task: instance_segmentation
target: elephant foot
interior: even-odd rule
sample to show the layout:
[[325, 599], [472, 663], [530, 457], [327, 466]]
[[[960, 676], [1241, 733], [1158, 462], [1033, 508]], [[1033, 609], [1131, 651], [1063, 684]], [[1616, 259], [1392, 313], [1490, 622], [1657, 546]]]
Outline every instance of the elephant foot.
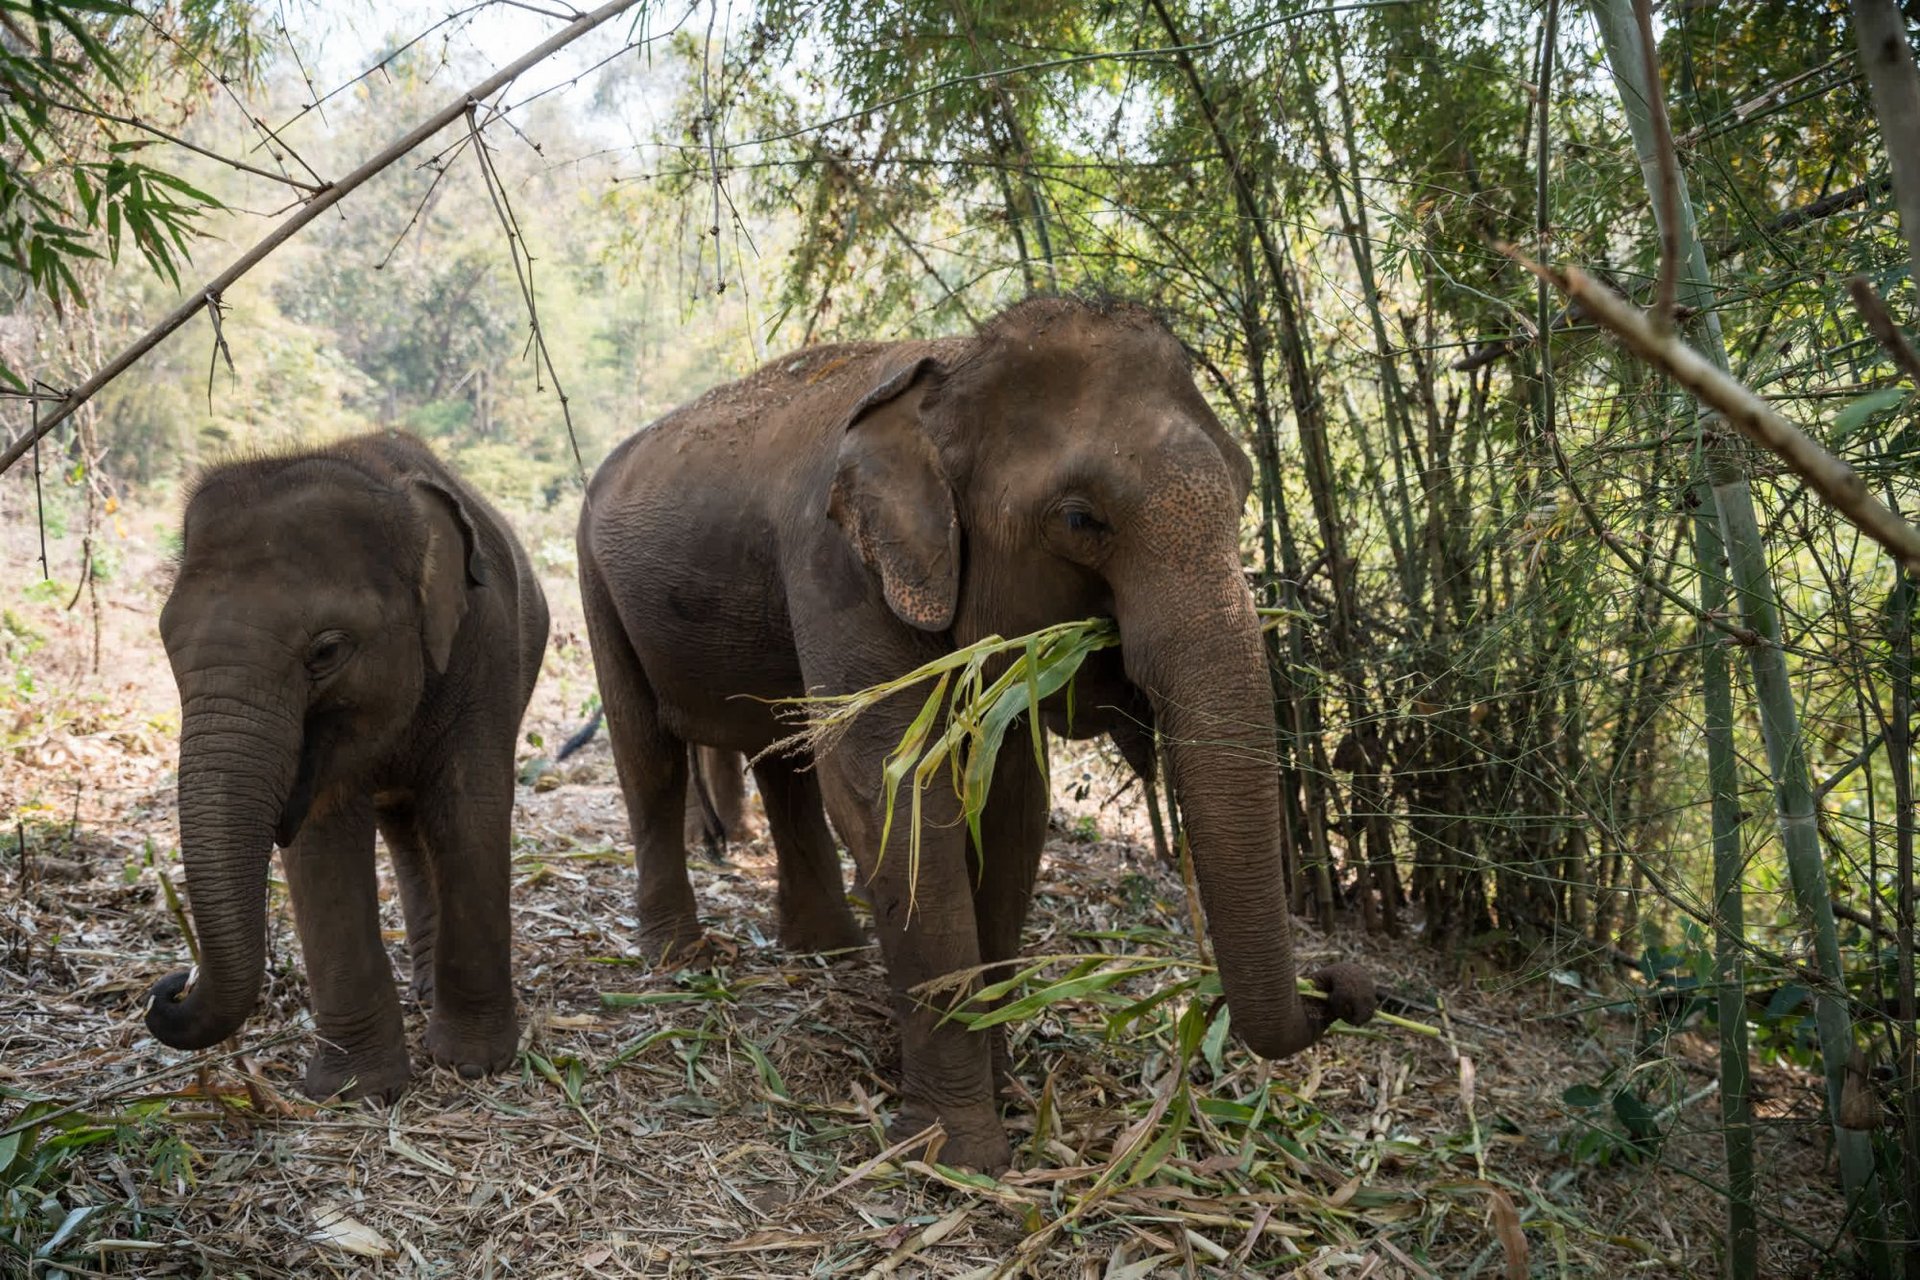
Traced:
[[[921, 1104], [909, 1103], [901, 1108], [887, 1130], [887, 1139], [890, 1145], [908, 1141], [924, 1130], [937, 1118], [947, 1134], [933, 1155], [941, 1164], [992, 1174], [1003, 1172], [1013, 1161], [1010, 1142], [994, 1108], [987, 1106], [937, 1113]], [[910, 1149], [901, 1153], [909, 1159], [924, 1153]]]
[[426, 1036], [426, 1044], [434, 1064], [454, 1070], [462, 1079], [475, 1080], [507, 1070], [513, 1065], [518, 1052], [519, 1032], [517, 1020], [510, 1015], [504, 1019], [490, 1018], [483, 1021], [460, 1021], [440, 1016], [437, 1011], [429, 1020]]
[[434, 997], [435, 987], [430, 960], [425, 962], [415, 961], [410, 984], [411, 994], [417, 1006], [423, 1010], [432, 1008]]
[[352, 1054], [331, 1044], [323, 1044], [309, 1059], [302, 1086], [303, 1093], [315, 1101], [327, 1100], [392, 1102], [404, 1091], [411, 1078], [410, 1062], [403, 1045], [397, 1050]]
[[844, 907], [837, 913], [804, 913], [798, 917], [781, 921], [779, 932], [780, 945], [785, 950], [797, 953], [837, 952], [863, 948], [869, 941], [865, 933]]
[[642, 922], [638, 942], [642, 954], [650, 961], [658, 965], [681, 964], [697, 956], [704, 951], [707, 938], [696, 917], [676, 918], [657, 923]]

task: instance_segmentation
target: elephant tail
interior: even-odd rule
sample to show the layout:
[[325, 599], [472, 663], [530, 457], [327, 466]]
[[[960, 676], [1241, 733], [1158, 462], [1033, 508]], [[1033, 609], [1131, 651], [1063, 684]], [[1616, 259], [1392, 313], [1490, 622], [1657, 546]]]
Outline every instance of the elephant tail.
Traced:
[[604, 707], [597, 708], [590, 720], [561, 746], [554, 756], [555, 763], [563, 761], [589, 743], [595, 735], [604, 717]]

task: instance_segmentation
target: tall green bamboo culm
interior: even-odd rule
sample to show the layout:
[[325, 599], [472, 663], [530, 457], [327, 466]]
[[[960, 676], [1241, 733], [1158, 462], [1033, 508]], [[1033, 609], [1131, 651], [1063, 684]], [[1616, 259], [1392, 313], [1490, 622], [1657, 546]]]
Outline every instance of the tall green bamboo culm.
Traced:
[[[1906, 1239], [1920, 1235], [1920, 1061], [1916, 1061], [1914, 851], [1916, 830], [1912, 771], [1913, 633], [1916, 582], [1913, 573], [1901, 572], [1887, 602], [1887, 620], [1891, 698], [1885, 739], [1896, 805], [1896, 928], [1897, 1020], [1894, 1039], [1897, 1078], [1905, 1124], [1902, 1157]], [[1906, 1249], [1906, 1274], [1909, 1280], [1920, 1277], [1920, 1247]]]
[[[1816, 822], [1812, 786], [1780, 632], [1776, 601], [1739, 437], [1699, 411], [1695, 422], [1708, 484], [1696, 488], [1704, 503], [1696, 518], [1716, 521], [1718, 538], [1699, 541], [1703, 609], [1710, 606], [1707, 596], [1725, 590], [1718, 551], [1723, 551], [1743, 623], [1762, 639], [1749, 648], [1751, 678], [1774, 791], [1776, 813], [1796, 906], [1811, 939], [1819, 978], [1813, 996], [1835, 1144], [1855, 1237], [1872, 1275], [1892, 1275], [1873, 1155], [1866, 1134], [1840, 1126], [1840, 1098], [1853, 1041], [1845, 980]], [[1694, 314], [1692, 340], [1708, 359], [1729, 370], [1706, 259], [1683, 174], [1675, 161], [1669, 205], [1663, 201], [1663, 152], [1654, 113], [1659, 89], [1647, 72], [1650, 62], [1632, 0], [1592, 0], [1603, 43], [1662, 235], [1680, 259], [1675, 300]], [[1740, 901], [1737, 868], [1730, 867], [1723, 885], [1721, 857], [1738, 857], [1738, 832], [1724, 832], [1718, 805], [1715, 809], [1716, 900], [1724, 908]], [[1727, 663], [1703, 664], [1710, 727], [1715, 704], [1732, 713]], [[1738, 1183], [1730, 1185], [1729, 1264], [1733, 1274], [1752, 1274], [1753, 1255], [1739, 1258]], [[1743, 946], [1738, 917], [1717, 916], [1720, 953]], [[1734, 762], [1709, 760], [1709, 775], [1737, 786]], [[1746, 1097], [1744, 1082], [1722, 1080], [1723, 1109]], [[1750, 1130], [1750, 1117], [1736, 1114], [1728, 1128], [1730, 1141]], [[1751, 1145], [1741, 1153], [1751, 1187]], [[1675, 225], [1665, 226], [1668, 206]], [[1731, 752], [1730, 733], [1721, 748]], [[1728, 1151], [1731, 1172], [1737, 1153]]]
[[[1920, 1062], [1916, 1062], [1914, 861], [1915, 819], [1912, 770], [1913, 632], [1916, 581], [1912, 573], [1901, 572], [1888, 598], [1890, 717], [1885, 733], [1896, 806], [1897, 1025], [1894, 1039], [1904, 1130], [1902, 1148], [1902, 1181], [1907, 1239], [1920, 1235]], [[1868, 81], [1892, 177], [1901, 230], [1909, 249], [1909, 286], [1920, 291], [1920, 67], [1916, 67], [1907, 20], [1894, 0], [1852, 0], [1850, 7], [1862, 71]], [[1920, 1280], [1920, 1246], [1906, 1249], [1907, 1280]], [[1889, 505], [1898, 509], [1894, 494], [1889, 493]]]
[[[1733, 731], [1732, 683], [1728, 648], [1723, 638], [1703, 624], [1700, 628], [1703, 712], [1711, 802], [1716, 1003], [1719, 1038], [1720, 1108], [1728, 1187], [1727, 1275], [1733, 1280], [1753, 1280], [1757, 1273], [1757, 1223], [1753, 1199], [1756, 1181], [1750, 1090], [1744, 960], [1743, 838], [1737, 757]], [[1700, 502], [1693, 519], [1695, 556], [1700, 575], [1700, 608], [1707, 613], [1726, 609], [1727, 585], [1719, 567], [1726, 556], [1708, 485], [1697, 483], [1692, 490]]]

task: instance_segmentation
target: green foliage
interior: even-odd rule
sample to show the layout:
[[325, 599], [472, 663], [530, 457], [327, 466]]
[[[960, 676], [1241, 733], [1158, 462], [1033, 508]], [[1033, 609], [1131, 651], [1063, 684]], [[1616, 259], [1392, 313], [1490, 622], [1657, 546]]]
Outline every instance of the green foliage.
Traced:
[[[195, 0], [164, 16], [184, 20], [184, 34], [168, 32], [159, 18], [118, 0], [0, 0], [0, 24], [22, 41], [0, 40], [0, 257], [0, 273], [12, 273], [58, 308], [89, 300], [80, 276], [89, 260], [119, 261], [124, 240], [131, 242], [150, 271], [174, 284], [207, 215], [222, 203], [169, 167], [150, 163], [140, 154], [155, 141], [134, 124], [142, 91], [166, 65], [212, 57], [235, 69], [250, 61], [250, 6], [225, 0]], [[0, 375], [20, 386], [17, 372], [0, 365]]]
[[144, 1170], [143, 1177], [160, 1186], [192, 1184], [195, 1152], [165, 1120], [165, 1101], [137, 1102], [106, 1116], [76, 1113], [11, 1089], [0, 1088], [0, 1098], [23, 1103], [0, 1129], [0, 1259], [10, 1258], [21, 1274], [61, 1276], [67, 1266], [87, 1269], [98, 1262], [90, 1247], [97, 1239], [149, 1240], [166, 1225], [167, 1213], [127, 1202], [121, 1187], [98, 1182], [87, 1158], [90, 1148], [110, 1146], [124, 1162]]
[[1575, 1130], [1566, 1136], [1565, 1149], [1576, 1159], [1604, 1165], [1617, 1161], [1636, 1162], [1656, 1154], [1664, 1135], [1659, 1115], [1639, 1093], [1608, 1078], [1599, 1085], [1578, 1084], [1563, 1091], [1562, 1100], [1575, 1111]]

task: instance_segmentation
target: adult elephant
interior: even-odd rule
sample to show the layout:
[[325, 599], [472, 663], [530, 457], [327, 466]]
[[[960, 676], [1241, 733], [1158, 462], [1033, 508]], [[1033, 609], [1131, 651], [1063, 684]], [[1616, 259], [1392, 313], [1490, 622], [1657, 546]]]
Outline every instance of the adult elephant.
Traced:
[[311, 1096], [391, 1097], [411, 1076], [402, 1018], [380, 926], [374, 853], [376, 826], [394, 857], [417, 995], [432, 1006], [425, 1039], [434, 1059], [472, 1078], [511, 1065], [517, 1044], [508, 895], [515, 738], [547, 643], [548, 609], [526, 556], [501, 517], [411, 436], [380, 432], [303, 453], [216, 466], [200, 478], [184, 513], [181, 567], [159, 622], [183, 703], [178, 787], [182, 853], [200, 950], [199, 970], [166, 976], [152, 990], [145, 1022], [159, 1040], [182, 1049], [204, 1048], [236, 1033], [256, 1002], [262, 979], [267, 870], [273, 845], [281, 846], [320, 1042], [305, 1071]]
[[[1142, 307], [1040, 297], [1012, 307], [969, 338], [805, 348], [672, 413], [620, 445], [594, 476], [578, 529], [579, 565], [593, 655], [636, 846], [641, 943], [653, 953], [688, 947], [701, 936], [680, 833], [687, 740], [755, 753], [790, 731], [770, 704], [805, 692], [844, 693], [883, 682], [977, 639], [1099, 614], [1117, 619], [1122, 645], [1082, 671], [1073, 732], [1136, 728], [1127, 716], [1149, 708], [1164, 731], [1234, 1028], [1256, 1053], [1285, 1057], [1313, 1043], [1336, 1017], [1359, 1023], [1372, 1016], [1373, 984], [1356, 966], [1337, 965], [1314, 975], [1332, 999], [1306, 1002], [1297, 993], [1281, 859], [1270, 688], [1255, 610], [1241, 571], [1238, 528], [1252, 469], [1198, 392], [1179, 342]], [[793, 947], [836, 947], [856, 940], [821, 810], [822, 794], [870, 892], [903, 1036], [904, 1088], [892, 1135], [906, 1138], [937, 1119], [947, 1134], [944, 1159], [991, 1170], [1009, 1162], [989, 1045], [908, 992], [933, 978], [1015, 957], [1044, 835], [1049, 797], [1031, 750], [1001, 751], [981, 828], [984, 866], [977, 864], [949, 787], [930, 789], [915, 884], [899, 828], [882, 857], [883, 761], [921, 705], [919, 697], [896, 697], [867, 714], [818, 762], [772, 756], [755, 767], [779, 857], [782, 939]]]

